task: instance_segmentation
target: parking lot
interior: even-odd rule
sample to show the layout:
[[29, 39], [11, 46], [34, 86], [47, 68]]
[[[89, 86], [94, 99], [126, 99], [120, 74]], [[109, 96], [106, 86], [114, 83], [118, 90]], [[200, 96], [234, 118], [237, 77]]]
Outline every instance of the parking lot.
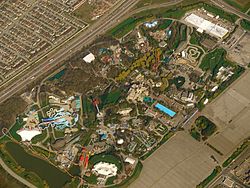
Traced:
[[0, 12], [1, 10], [0, 20], [0, 83], [8, 79], [8, 78], [27, 67], [39, 58], [68, 39], [87, 26], [87, 24], [71, 16], [70, 14], [73, 10], [69, 5], [65, 4], [61, 1], [38, 1], [16, 0], [4, 1], [0, 4]]

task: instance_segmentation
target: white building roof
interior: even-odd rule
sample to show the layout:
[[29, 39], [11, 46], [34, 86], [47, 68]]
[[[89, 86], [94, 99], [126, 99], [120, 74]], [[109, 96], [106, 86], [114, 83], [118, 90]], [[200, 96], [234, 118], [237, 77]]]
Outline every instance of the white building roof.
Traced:
[[118, 144], [120, 145], [124, 143], [124, 140], [122, 139], [118, 139], [117, 144]]
[[125, 162], [127, 162], [133, 165], [135, 163], [135, 159], [128, 157], [125, 159]]
[[209, 101], [209, 99], [207, 97], [203, 103], [205, 106]]
[[31, 141], [31, 139], [37, 135], [41, 134], [43, 132], [37, 129], [30, 129], [32, 130], [26, 129], [21, 129], [23, 130], [19, 130], [18, 129], [17, 134], [21, 136], [23, 142], [24, 141]]
[[234, 183], [234, 181], [233, 181], [229, 178], [227, 177], [224, 181], [223, 183], [230, 188], [233, 187]]
[[86, 63], [90, 63], [95, 60], [95, 58], [94, 54], [90, 53], [88, 55], [83, 58], [83, 59]]
[[102, 162], [98, 162], [100, 163], [95, 164], [93, 169], [91, 170], [97, 173], [98, 174], [103, 175], [109, 177], [116, 176], [117, 174], [117, 170], [118, 170], [116, 165], [111, 163]]
[[192, 13], [193, 14], [191, 14], [185, 18], [185, 21], [193, 25], [199, 29], [199, 31], [203, 30], [212, 35], [219, 38], [223, 38], [229, 31], [226, 29], [205, 19]]

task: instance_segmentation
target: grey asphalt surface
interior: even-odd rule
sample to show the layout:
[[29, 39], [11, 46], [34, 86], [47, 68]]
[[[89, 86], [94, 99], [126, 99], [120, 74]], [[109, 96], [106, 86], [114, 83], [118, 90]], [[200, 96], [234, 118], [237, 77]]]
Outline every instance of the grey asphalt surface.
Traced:
[[92, 42], [99, 36], [103, 34], [109, 30], [112, 26], [116, 25], [120, 18], [124, 16], [139, 0], [124, 0], [112, 9], [113, 11], [107, 14], [100, 18], [100, 20], [91, 26], [86, 30], [82, 34], [76, 38], [68, 42], [64, 47], [60, 49], [47, 59], [37, 65], [34, 69], [30, 70], [30, 73], [27, 73], [13, 83], [9, 85], [0, 92], [0, 103], [3, 102], [9, 98], [39, 77], [43, 75], [50, 70], [54, 68], [58, 65], [62, 63], [66, 59], [76, 52]]
[[212, 3], [217, 6], [220, 7], [220, 8], [232, 13], [236, 14], [236, 15], [249, 21], [250, 21], [250, 15], [246, 14], [235, 8], [226, 3], [225, 1], [221, 0], [211, 0]]
[[[127, 16], [132, 14], [127, 14], [129, 10], [133, 8], [139, 0], [124, 0], [119, 3], [107, 14], [100, 18], [101, 19], [87, 29], [81, 34], [77, 37], [68, 42], [64, 47], [58, 50], [51, 56], [46, 59], [45, 58], [41, 60], [41, 63], [37, 63], [38, 65], [20, 78], [11, 83], [6, 87], [0, 91], [0, 104], [21, 90], [26, 86], [34, 81], [34, 80], [48, 72], [50, 70], [63, 63], [63, 61], [82, 48], [82, 47], [87, 45], [94, 41], [97, 37], [106, 32], [113, 26], [114, 26], [119, 22], [122, 17]], [[214, 4], [228, 11], [236, 14], [245, 19], [250, 20], [250, 16], [245, 14], [226, 4], [220, 0], [211, 0]], [[158, 5], [153, 5], [145, 7], [135, 11], [137, 13], [141, 11], [147, 10], [149, 8], [156, 8], [170, 6], [181, 2], [181, 0], [174, 0]], [[52, 59], [52, 61], [48, 61]]]
[[[147, 6], [135, 11], [128, 14], [127, 13], [136, 5], [139, 0], [124, 0], [119, 3], [107, 14], [102, 17], [94, 24], [84, 31], [81, 35], [74, 39], [70, 41], [62, 48], [61, 48], [51, 56], [47, 58], [42, 59], [40, 64], [39, 64], [34, 68], [24, 75], [21, 78], [10, 84], [0, 92], [0, 104], [6, 100], [25, 87], [46, 73], [50, 70], [63, 63], [63, 61], [79, 50], [80, 50], [85, 46], [92, 43], [97, 37], [107, 32], [111, 28], [119, 23], [121, 18], [126, 18], [132, 15], [132, 14], [147, 10], [147, 9], [171, 6], [178, 3], [183, 0], [172, 0], [166, 3], [155, 5]], [[49, 60], [54, 59], [51, 61]]]
[[215, 179], [215, 180], [210, 183], [210, 185], [208, 185], [208, 188], [212, 188], [219, 184], [221, 184], [221, 181], [222, 183], [224, 177], [229, 177], [234, 181], [235, 181], [236, 184], [241, 186], [242, 187], [248, 187], [244, 185], [243, 186], [242, 182], [241, 182], [234, 176], [230, 173], [230, 171], [239, 165], [244, 162], [244, 160], [250, 157], [250, 147], [249, 147], [244, 151], [243, 151], [241, 155], [236, 159], [235, 160], [232, 164], [228, 166], [229, 167], [225, 169], [220, 173], [222, 174]]

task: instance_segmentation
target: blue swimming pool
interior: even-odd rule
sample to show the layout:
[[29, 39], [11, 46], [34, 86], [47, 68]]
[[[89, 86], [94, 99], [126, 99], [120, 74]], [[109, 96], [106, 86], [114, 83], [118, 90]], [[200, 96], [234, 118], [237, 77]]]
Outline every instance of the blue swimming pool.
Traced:
[[158, 102], [155, 106], [156, 108], [165, 113], [171, 117], [174, 117], [176, 114], [177, 113], [173, 111], [163, 105], [159, 103]]

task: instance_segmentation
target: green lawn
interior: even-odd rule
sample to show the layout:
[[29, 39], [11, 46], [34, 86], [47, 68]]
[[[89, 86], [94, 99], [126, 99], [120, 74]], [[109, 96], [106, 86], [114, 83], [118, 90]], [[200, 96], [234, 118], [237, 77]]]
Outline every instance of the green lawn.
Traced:
[[41, 142], [42, 140], [46, 138], [47, 134], [47, 132], [48, 131], [44, 130], [41, 132], [43, 133], [32, 138], [31, 142], [33, 143], [31, 144], [36, 144], [37, 142]]
[[220, 67], [222, 66], [226, 67], [232, 65], [230, 64], [232, 63], [225, 59], [226, 53], [226, 51], [222, 48], [218, 48], [214, 50], [206, 55], [205, 56], [202, 60], [202, 61], [199, 67], [204, 71], [206, 71], [210, 70], [212, 74], [212, 76], [215, 76], [217, 73]]
[[203, 188], [207, 186], [221, 171], [221, 167], [219, 166], [217, 166], [207, 178], [203, 180], [200, 184], [195, 187], [197, 188]]
[[121, 90], [118, 89], [114, 90], [108, 93], [106, 93], [101, 96], [100, 95], [101, 103], [99, 107], [101, 108], [105, 106], [106, 105], [113, 104], [113, 105], [117, 103], [118, 102], [120, 98], [122, 93]]
[[224, 167], [226, 167], [235, 159], [250, 145], [250, 140], [246, 140], [241, 146], [236, 149], [236, 151], [234, 151], [232, 155], [221, 165]]
[[21, 141], [21, 136], [16, 133], [17, 131], [23, 127], [25, 123], [23, 122], [21, 121], [23, 120], [17, 120], [17, 121], [12, 127], [9, 131], [9, 132], [14, 139], [18, 141]]
[[191, 33], [190, 43], [196, 45], [200, 45], [201, 37], [196, 31], [193, 31], [192, 35]]
[[200, 139], [205, 140], [215, 132], [217, 128], [216, 125], [207, 118], [204, 116], [200, 116], [195, 120], [195, 124], [191, 130], [190, 131], [191, 136], [197, 140], [199, 141], [202, 140]]
[[246, 12], [250, 7], [250, 1], [248, 0], [224, 0], [225, 2], [234, 7], [243, 12]]
[[97, 176], [93, 174], [92, 173], [89, 177], [85, 176], [84, 178], [88, 183], [93, 184], [97, 184]]
[[222, 9], [215, 6], [213, 6], [209, 4], [204, 4], [204, 8], [208, 11], [212, 13], [220, 16], [220, 18], [223, 18], [233, 23], [235, 23], [238, 18], [239, 18], [238, 16], [225, 11]]
[[109, 34], [114, 37], [117, 38], [121, 38], [135, 28], [138, 24], [143, 22], [144, 20], [145, 22], [145, 18], [139, 17], [138, 18], [134, 17], [131, 17], [127, 19], [114, 28], [109, 31], [108, 30], [108, 34]]
[[162, 21], [162, 24], [161, 22], [158, 28], [160, 30], [166, 29], [171, 25], [172, 21], [173, 20], [165, 19]]
[[240, 23], [243, 29], [250, 31], [250, 22], [247, 20], [243, 19], [243, 21], [242, 19]]

